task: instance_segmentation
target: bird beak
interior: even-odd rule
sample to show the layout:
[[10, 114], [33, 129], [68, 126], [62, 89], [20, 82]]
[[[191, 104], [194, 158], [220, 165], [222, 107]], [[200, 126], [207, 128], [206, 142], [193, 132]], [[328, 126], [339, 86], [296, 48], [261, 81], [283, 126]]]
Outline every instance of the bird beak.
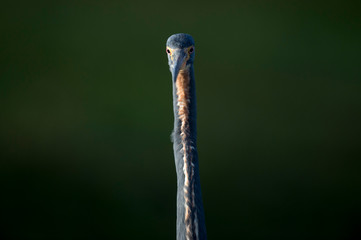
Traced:
[[187, 54], [182, 50], [177, 50], [179, 51], [175, 51], [173, 55], [173, 67], [171, 70], [172, 75], [173, 79], [173, 82], [176, 82], [179, 72], [182, 68], [185, 63], [184, 63], [187, 57]]

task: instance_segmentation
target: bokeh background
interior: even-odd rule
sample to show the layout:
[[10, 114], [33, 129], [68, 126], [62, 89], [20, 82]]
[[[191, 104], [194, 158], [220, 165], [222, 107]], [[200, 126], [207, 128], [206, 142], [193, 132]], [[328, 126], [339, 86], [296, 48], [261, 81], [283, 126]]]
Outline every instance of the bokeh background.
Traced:
[[210, 2], [180, 1], [15, 1], [0, 4], [0, 107], [0, 239], [175, 239], [176, 178], [170, 134], [173, 126], [171, 80], [165, 52], [165, 41], [172, 33], [185, 32], [194, 36], [197, 50], [195, 64], [198, 104], [198, 143], [202, 186], [209, 239], [359, 239], [361, 224], [361, 178], [360, 173], [361, 111], [361, 1], [347, 2], [266, 1]]

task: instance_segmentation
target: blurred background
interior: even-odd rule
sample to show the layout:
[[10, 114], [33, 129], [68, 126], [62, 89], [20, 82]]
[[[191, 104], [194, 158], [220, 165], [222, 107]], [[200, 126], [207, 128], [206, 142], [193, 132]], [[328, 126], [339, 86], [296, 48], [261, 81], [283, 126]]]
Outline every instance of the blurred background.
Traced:
[[2, 3], [0, 12], [0, 239], [175, 239], [176, 199], [176, 178], [170, 134], [173, 126], [171, 78], [165, 51], [165, 41], [172, 33], [185, 32], [194, 36], [197, 50], [195, 65], [198, 105], [198, 142], [202, 187], [209, 239], [359, 239], [361, 226], [361, 178], [360, 173], [361, 111], [361, 30], [360, 1], [348, 2], [254, 1], [222, 2], [168, 1], [17, 1]]

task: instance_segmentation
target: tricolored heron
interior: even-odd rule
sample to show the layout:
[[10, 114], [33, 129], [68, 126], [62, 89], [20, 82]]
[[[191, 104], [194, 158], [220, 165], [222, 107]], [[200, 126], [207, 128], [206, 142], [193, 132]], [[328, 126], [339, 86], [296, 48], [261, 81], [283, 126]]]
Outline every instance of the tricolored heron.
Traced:
[[177, 240], [203, 240], [207, 238], [206, 235], [205, 220], [201, 193], [199, 172], [198, 157], [196, 142], [196, 97], [193, 64], [195, 53], [195, 48], [193, 39], [189, 34], [179, 33], [169, 37], [166, 44], [166, 49], [170, 70], [172, 74], [173, 96], [174, 120], [174, 128], [172, 136], [177, 178]]

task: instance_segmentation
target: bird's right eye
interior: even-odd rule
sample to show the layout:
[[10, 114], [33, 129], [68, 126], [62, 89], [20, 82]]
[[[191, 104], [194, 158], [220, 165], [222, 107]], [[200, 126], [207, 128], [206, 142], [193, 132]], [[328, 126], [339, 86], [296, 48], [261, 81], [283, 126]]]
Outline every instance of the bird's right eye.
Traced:
[[170, 56], [171, 53], [169, 49], [166, 49], [167, 54], [169, 54]]

